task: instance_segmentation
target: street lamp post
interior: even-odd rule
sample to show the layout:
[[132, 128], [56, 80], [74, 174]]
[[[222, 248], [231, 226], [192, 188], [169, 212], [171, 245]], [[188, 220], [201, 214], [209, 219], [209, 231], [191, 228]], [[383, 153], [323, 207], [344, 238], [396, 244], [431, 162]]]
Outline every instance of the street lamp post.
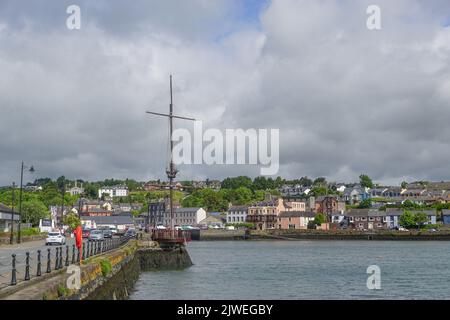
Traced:
[[12, 184], [12, 207], [11, 218], [10, 235], [10, 243], [12, 246], [13, 242], [14, 224], [14, 213], [15, 195], [15, 188], [16, 186], [14, 181]]
[[[22, 203], [23, 183], [23, 178], [24, 168], [29, 168], [24, 166], [24, 162], [22, 162], [21, 165], [21, 178], [20, 182], [19, 201], [19, 213], [18, 230], [17, 243], [21, 243], [21, 227], [22, 209]], [[32, 173], [35, 171], [32, 165], [29, 169], [29, 172]]]
[[61, 215], [60, 226], [63, 227], [64, 223], [63, 224], [64, 214], [64, 205], [65, 189], [65, 184], [62, 185], [61, 194], [62, 198]]

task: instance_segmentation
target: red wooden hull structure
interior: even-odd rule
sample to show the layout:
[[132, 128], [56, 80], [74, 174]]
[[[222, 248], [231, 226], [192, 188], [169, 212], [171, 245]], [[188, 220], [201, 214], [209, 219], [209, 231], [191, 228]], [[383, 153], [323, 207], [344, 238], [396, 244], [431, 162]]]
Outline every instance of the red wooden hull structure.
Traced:
[[152, 230], [152, 240], [160, 243], [169, 244], [184, 244], [187, 242], [191, 241], [191, 235], [190, 231], [180, 230], [172, 230], [168, 229], [162, 230], [161, 230], [156, 229]]

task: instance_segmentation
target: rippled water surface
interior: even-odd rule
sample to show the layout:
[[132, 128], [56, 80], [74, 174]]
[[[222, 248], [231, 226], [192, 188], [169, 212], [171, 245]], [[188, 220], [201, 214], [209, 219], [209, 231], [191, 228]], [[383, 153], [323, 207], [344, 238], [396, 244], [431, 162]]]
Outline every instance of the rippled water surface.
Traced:
[[[188, 249], [194, 266], [182, 271], [163, 271], [142, 273], [130, 298], [135, 300], [140, 299], [447, 299], [450, 295], [450, 242], [355, 241], [225, 241], [221, 242], [189, 242]], [[366, 283], [369, 276], [366, 272], [369, 265], [378, 265], [381, 270], [381, 290], [368, 290]]]

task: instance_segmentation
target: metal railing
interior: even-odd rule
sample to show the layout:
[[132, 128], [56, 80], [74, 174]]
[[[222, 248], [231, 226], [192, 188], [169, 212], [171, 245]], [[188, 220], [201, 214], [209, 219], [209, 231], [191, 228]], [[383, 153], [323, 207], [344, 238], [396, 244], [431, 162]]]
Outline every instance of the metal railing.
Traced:
[[[44, 274], [48, 274], [54, 271], [60, 270], [72, 264], [80, 264], [80, 250], [73, 244], [71, 247], [67, 245], [60, 246], [53, 249], [49, 247], [45, 250], [28, 251], [24, 254], [11, 254], [11, 263], [0, 263], [0, 270], [6, 268], [10, 270], [0, 274], [0, 289], [19, 284], [19, 283], [29, 281], [34, 278], [40, 277]], [[134, 236], [125, 236], [118, 238], [113, 238], [96, 241], [83, 241], [81, 255], [81, 259], [85, 260], [116, 249], [129, 242], [130, 239], [138, 239], [138, 235]]]

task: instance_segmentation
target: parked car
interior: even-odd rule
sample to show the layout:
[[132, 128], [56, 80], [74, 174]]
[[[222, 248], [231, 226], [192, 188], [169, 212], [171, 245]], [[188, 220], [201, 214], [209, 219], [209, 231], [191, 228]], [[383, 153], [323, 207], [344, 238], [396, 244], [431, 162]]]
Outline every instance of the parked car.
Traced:
[[104, 235], [102, 230], [91, 230], [90, 233], [89, 240], [92, 241], [103, 241], [104, 239]]
[[89, 238], [90, 234], [90, 229], [82, 229], [82, 238]]
[[165, 230], [166, 228], [166, 227], [162, 225], [158, 225], [157, 224], [156, 229], [161, 230]]
[[113, 236], [113, 232], [108, 228], [109, 229], [104, 229], [102, 230], [103, 234], [103, 237], [106, 238], [112, 238]]
[[111, 227], [109, 228], [113, 235], [117, 234], [118, 232], [117, 227]]
[[59, 245], [65, 245], [66, 241], [66, 239], [64, 235], [60, 232], [59, 231], [55, 232], [49, 232], [47, 237], [46, 240], [46, 245], [58, 244]]
[[124, 237], [125, 236], [128, 237], [132, 237], [136, 236], [136, 230], [134, 229], [128, 229], [125, 233]]
[[409, 231], [409, 230], [403, 227], [399, 227], [398, 230], [401, 231]]

